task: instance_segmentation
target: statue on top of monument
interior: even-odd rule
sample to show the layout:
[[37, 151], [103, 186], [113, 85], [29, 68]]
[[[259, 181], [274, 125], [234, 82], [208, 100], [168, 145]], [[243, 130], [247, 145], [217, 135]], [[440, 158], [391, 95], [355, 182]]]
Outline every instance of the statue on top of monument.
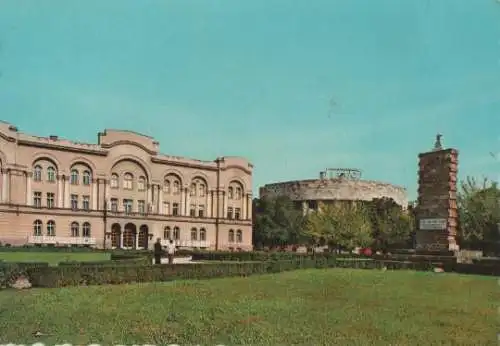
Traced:
[[438, 133], [436, 136], [436, 140], [434, 146], [434, 150], [441, 150], [443, 149], [442, 146], [441, 140], [442, 136], [443, 135]]

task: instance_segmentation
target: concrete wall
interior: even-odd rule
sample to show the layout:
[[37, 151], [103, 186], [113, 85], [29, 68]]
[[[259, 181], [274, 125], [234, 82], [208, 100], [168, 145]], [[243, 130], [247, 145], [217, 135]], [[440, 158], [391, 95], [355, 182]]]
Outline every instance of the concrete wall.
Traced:
[[266, 185], [260, 188], [260, 196], [276, 196], [285, 195], [296, 201], [319, 200], [369, 201], [375, 198], [379, 198], [386, 197], [391, 198], [405, 209], [408, 203], [406, 188], [401, 187], [390, 184], [373, 181], [340, 179], [318, 179], [316, 180], [306, 180], [286, 182]]

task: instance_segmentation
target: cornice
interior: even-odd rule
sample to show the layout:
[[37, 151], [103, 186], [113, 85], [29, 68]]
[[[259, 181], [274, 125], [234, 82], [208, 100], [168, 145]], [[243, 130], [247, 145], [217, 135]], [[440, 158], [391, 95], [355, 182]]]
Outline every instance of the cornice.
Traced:
[[14, 142], [17, 140], [14, 137], [8, 136], [5, 134], [1, 132], [0, 133], [0, 138], [1, 138], [9, 142]]
[[107, 151], [105, 152], [97, 150], [81, 148], [73, 147], [64, 145], [60, 145], [53, 143], [44, 143], [33, 141], [22, 139], [24, 140], [18, 140], [18, 144], [21, 145], [33, 147], [50, 149], [55, 150], [70, 152], [85, 154], [95, 155], [100, 156], [106, 156], [108, 155]]
[[231, 169], [239, 169], [245, 172], [246, 174], [251, 175], [252, 173], [252, 171], [248, 169], [238, 165], [227, 165], [229, 166], [221, 167], [221, 171], [225, 171]]
[[151, 157], [151, 162], [159, 164], [163, 164], [172, 166], [183, 167], [193, 168], [198, 169], [212, 171], [217, 171], [217, 167], [208, 166], [201, 164], [196, 164], [188, 162], [182, 162], [169, 160], [156, 157]]
[[154, 151], [147, 148], [143, 145], [139, 143], [133, 141], [127, 140], [119, 140], [108, 144], [100, 144], [101, 147], [105, 149], [110, 149], [116, 146], [123, 145], [128, 145], [135, 146], [143, 150], [150, 155], [157, 155], [157, 151]]

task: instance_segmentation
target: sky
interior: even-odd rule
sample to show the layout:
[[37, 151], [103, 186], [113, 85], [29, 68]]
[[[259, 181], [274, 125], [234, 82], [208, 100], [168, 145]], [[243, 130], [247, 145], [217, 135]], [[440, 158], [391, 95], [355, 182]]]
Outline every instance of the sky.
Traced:
[[51, 0], [0, 0], [0, 119], [18, 126], [20, 131], [41, 136], [55, 135], [79, 141], [97, 142], [97, 133], [108, 127], [133, 130], [156, 138], [165, 154], [208, 160], [221, 156], [243, 156], [254, 164], [253, 187], [256, 196], [259, 186], [272, 182], [316, 178], [321, 170], [332, 167], [357, 168], [363, 170], [363, 178], [406, 186], [410, 199], [416, 198], [418, 154], [432, 149], [436, 133], [443, 133], [443, 146], [459, 149], [459, 178], [485, 176], [495, 179], [500, 178], [500, 157], [496, 161], [489, 152], [500, 152], [500, 1], [496, 0], [223, 0], [135, 0], [89, 0], [83, 1]]

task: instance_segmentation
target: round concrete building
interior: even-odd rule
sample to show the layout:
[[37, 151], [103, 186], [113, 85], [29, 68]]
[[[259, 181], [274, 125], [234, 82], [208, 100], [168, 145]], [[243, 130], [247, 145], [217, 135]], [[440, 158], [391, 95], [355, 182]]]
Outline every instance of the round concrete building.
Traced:
[[333, 202], [345, 202], [368, 201], [379, 198], [391, 198], [405, 210], [408, 205], [407, 192], [405, 188], [391, 184], [377, 181], [365, 180], [361, 180], [361, 171], [356, 169], [334, 169], [330, 168], [320, 172], [319, 179], [300, 180], [267, 184], [260, 188], [260, 197], [270, 197], [287, 196], [306, 212], [309, 210], [316, 210], [319, 204], [327, 204]]

